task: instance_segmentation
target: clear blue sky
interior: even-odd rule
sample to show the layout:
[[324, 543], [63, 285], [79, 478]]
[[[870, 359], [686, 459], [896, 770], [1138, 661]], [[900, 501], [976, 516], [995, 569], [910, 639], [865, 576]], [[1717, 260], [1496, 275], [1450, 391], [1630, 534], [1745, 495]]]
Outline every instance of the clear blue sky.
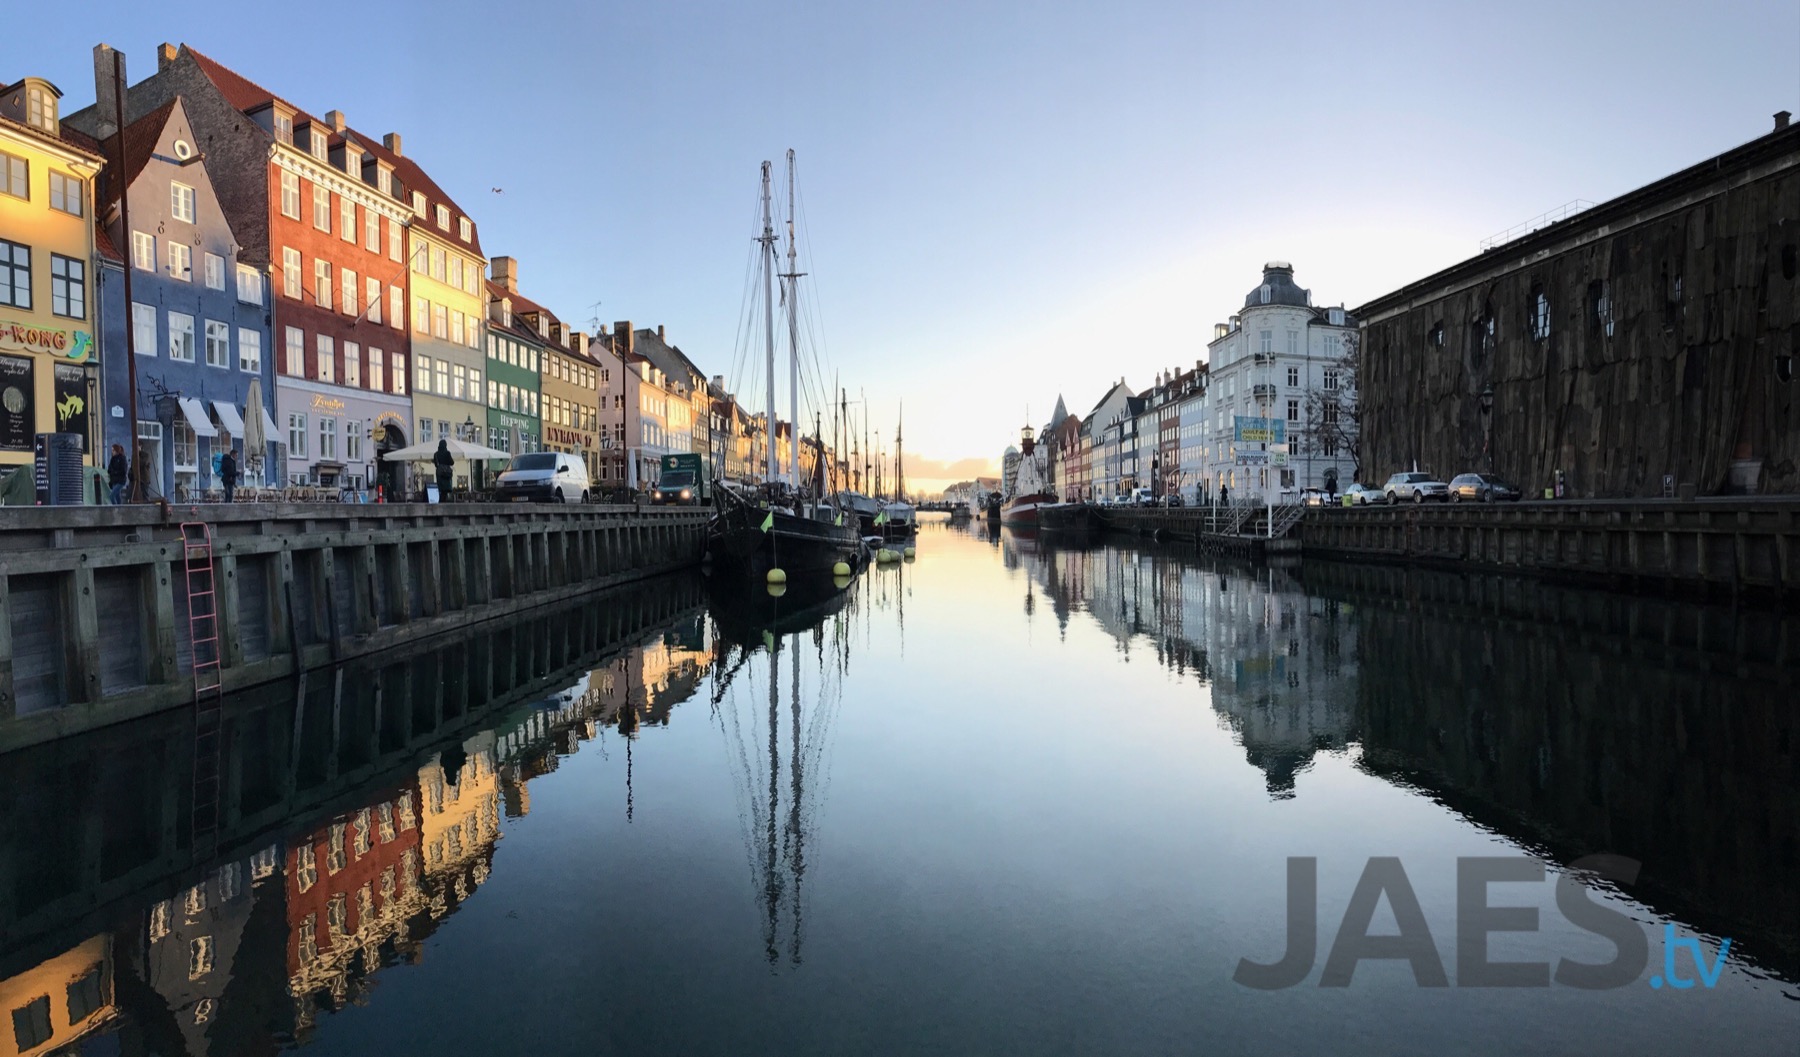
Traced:
[[1060, 391], [1081, 412], [1119, 375], [1141, 388], [1159, 367], [1194, 364], [1214, 324], [1236, 308], [1266, 259], [1289, 259], [1318, 302], [1356, 304], [1477, 252], [1479, 239], [1573, 199], [1604, 200], [1768, 131], [1774, 110], [1800, 110], [1800, 2], [1467, 4], [1045, 3], [499, 3], [316, 2], [246, 10], [240, 3], [104, 3], [12, 20], [0, 49], [0, 77], [47, 75], [77, 108], [93, 99], [90, 50], [101, 39], [126, 51], [135, 79], [151, 71], [158, 42], [186, 42], [316, 113], [339, 108], [364, 132], [401, 131], [410, 153], [478, 219], [487, 251], [519, 257], [523, 289], [567, 318], [658, 324], [710, 373], [732, 371], [759, 161], [798, 150], [825, 351], [850, 388], [866, 390], [886, 435], [904, 398], [910, 466], [920, 484], [994, 460], [1027, 414], [1040, 423]]

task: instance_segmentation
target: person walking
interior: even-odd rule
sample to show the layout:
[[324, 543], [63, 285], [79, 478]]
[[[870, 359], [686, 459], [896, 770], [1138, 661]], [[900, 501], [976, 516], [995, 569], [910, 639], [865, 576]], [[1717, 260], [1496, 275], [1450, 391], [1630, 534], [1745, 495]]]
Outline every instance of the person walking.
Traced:
[[111, 456], [107, 467], [108, 481], [112, 504], [118, 505], [122, 504], [129, 477], [129, 466], [123, 445], [116, 443], [111, 446]]
[[223, 453], [219, 465], [219, 475], [223, 489], [224, 502], [229, 503], [234, 502], [235, 489], [238, 479], [238, 468], [231, 450], [228, 446]]
[[1221, 506], [1229, 506], [1229, 487], [1222, 484], [1219, 489], [1219, 502]]
[[454, 457], [447, 447], [447, 440], [440, 439], [433, 457], [440, 502], [448, 501], [454, 464]]

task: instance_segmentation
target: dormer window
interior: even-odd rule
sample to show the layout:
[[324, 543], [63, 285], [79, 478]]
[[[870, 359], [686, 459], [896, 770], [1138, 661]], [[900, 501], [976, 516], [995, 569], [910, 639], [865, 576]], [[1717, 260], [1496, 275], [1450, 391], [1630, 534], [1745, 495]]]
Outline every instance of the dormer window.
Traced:
[[55, 95], [45, 87], [34, 85], [27, 88], [27, 123], [35, 127], [54, 134], [58, 131], [57, 101]]
[[461, 239], [466, 242], [472, 240], [472, 224], [469, 218], [463, 217], [459, 219], [459, 234]]
[[273, 131], [276, 139], [280, 142], [292, 145], [294, 141], [294, 127], [292, 115], [279, 112], [275, 112], [273, 119]]
[[411, 207], [414, 214], [421, 217], [425, 215], [426, 209], [426, 204], [425, 195], [419, 191], [413, 191], [411, 197]]
[[355, 176], [361, 172], [360, 151], [355, 147], [346, 143], [344, 151], [343, 168], [345, 173]]
[[436, 223], [440, 230], [448, 231], [450, 227], [450, 212], [446, 206], [438, 205], [436, 208]]
[[321, 161], [328, 160], [327, 138], [324, 131], [312, 127], [309, 131], [310, 137], [310, 154]]
[[383, 167], [378, 167], [377, 174], [377, 186], [379, 191], [385, 195], [392, 195], [392, 175], [390, 171]]
[[508, 327], [512, 326], [512, 315], [510, 299], [502, 299], [500, 303], [501, 309], [501, 317], [502, 325]]
[[1330, 324], [1336, 326], [1341, 326], [1345, 325], [1345, 311], [1341, 308], [1335, 307], [1327, 310], [1327, 317]]

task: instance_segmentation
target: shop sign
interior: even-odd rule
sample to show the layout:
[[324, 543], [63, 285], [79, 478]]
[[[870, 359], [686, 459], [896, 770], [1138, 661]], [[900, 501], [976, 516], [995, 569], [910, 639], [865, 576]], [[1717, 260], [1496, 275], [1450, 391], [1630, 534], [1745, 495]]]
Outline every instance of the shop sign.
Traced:
[[86, 331], [44, 327], [10, 321], [0, 320], [0, 352], [28, 352], [54, 356], [76, 362], [85, 362], [90, 358], [92, 350], [92, 335]]

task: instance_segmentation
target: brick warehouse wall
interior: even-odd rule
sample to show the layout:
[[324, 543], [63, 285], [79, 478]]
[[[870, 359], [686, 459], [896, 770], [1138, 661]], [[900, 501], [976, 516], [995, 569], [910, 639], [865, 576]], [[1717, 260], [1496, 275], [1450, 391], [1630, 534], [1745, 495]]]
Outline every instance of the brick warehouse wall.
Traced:
[[[1746, 473], [1755, 470], [1757, 491], [1800, 493], [1800, 431], [1793, 361], [1800, 339], [1800, 126], [1788, 127], [1407, 287], [1355, 311], [1364, 320], [1361, 388], [1365, 475], [1371, 482], [1416, 464], [1442, 477], [1483, 467], [1490, 427], [1494, 470], [1532, 492], [1550, 486], [1559, 468], [1576, 496], [1612, 497], [1660, 495], [1665, 473], [1707, 495], [1740, 490]], [[1540, 334], [1533, 314], [1540, 291], [1548, 301], [1548, 334]], [[1603, 295], [1613, 310], [1610, 336], [1598, 308]], [[1492, 412], [1484, 417], [1481, 392], [1493, 389]]]

